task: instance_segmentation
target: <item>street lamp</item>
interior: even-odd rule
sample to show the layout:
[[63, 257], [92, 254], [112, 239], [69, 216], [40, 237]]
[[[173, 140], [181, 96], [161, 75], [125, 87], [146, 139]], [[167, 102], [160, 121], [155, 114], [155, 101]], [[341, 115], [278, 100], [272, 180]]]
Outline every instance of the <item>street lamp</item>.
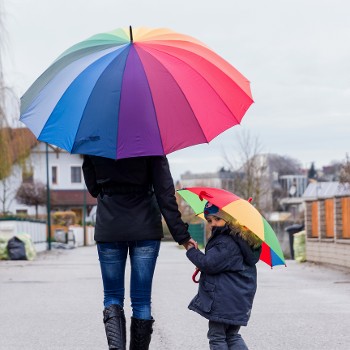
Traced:
[[50, 182], [49, 175], [49, 166], [48, 147], [48, 143], [46, 143], [46, 165], [47, 185], [47, 222], [48, 242], [48, 250], [51, 250], [51, 215], [50, 196], [50, 187], [49, 180]]
[[86, 228], [86, 224], [87, 206], [86, 189], [86, 187], [84, 183], [83, 192], [83, 228], [84, 242], [84, 246], [87, 246], [87, 240], [86, 233], [87, 235]]

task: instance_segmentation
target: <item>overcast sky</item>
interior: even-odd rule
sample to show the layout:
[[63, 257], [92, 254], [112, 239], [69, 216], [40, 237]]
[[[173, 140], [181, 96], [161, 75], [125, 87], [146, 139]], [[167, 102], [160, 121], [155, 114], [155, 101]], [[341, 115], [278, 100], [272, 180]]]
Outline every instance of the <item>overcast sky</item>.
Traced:
[[350, 150], [350, 2], [346, 0], [179, 0], [175, 1], [157, 0], [37, 0], [33, 1], [17, 0], [2, 0], [4, 7], [4, 24], [7, 31], [4, 62], [6, 82], [21, 96], [30, 85], [64, 50], [96, 33], [109, 31], [118, 27], [131, 26], [165, 27], [193, 36], [205, 43], [233, 65], [250, 80], [254, 103], [247, 112], [240, 126], [236, 126], [217, 137], [211, 144], [192, 147], [172, 154], [168, 156], [175, 181], [187, 170], [194, 172], [216, 171], [225, 164], [223, 153], [227, 152], [234, 159], [238, 159], [237, 138], [244, 130], [259, 138], [263, 151], [292, 157], [300, 161], [304, 167], [309, 167], [313, 161], [318, 168], [335, 160], [342, 161]]

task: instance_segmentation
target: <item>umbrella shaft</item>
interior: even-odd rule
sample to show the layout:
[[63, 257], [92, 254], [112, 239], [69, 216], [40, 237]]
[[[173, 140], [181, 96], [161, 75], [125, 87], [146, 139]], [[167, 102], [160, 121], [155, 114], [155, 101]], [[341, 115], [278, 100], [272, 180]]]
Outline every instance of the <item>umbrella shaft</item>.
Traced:
[[132, 26], [129, 26], [130, 37], [130, 41], [132, 44], [133, 40], [133, 35], [132, 30]]

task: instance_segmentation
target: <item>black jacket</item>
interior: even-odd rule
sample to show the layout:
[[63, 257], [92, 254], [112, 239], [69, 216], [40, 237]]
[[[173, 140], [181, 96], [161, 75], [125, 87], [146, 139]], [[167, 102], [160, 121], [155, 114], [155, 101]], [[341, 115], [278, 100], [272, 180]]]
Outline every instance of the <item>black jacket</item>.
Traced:
[[190, 236], [179, 212], [175, 196], [175, 189], [166, 156], [139, 157], [116, 160], [94, 156], [84, 156], [83, 171], [87, 188], [91, 195], [97, 198], [97, 208], [95, 232], [95, 240], [101, 242], [126, 241], [138, 240], [159, 239], [163, 238], [163, 232], [161, 218], [162, 214], [175, 241], [182, 244], [189, 240]]
[[190, 261], [199, 268], [201, 272], [198, 293], [190, 303], [189, 308], [210, 320], [227, 324], [244, 326], [248, 323], [257, 287], [257, 273], [255, 265], [259, 259], [261, 249], [254, 250], [239, 235], [230, 235], [230, 227], [226, 226], [222, 228], [214, 228], [213, 233], [206, 246], [205, 250], [205, 254], [199, 250], [194, 248], [189, 249], [186, 254]]

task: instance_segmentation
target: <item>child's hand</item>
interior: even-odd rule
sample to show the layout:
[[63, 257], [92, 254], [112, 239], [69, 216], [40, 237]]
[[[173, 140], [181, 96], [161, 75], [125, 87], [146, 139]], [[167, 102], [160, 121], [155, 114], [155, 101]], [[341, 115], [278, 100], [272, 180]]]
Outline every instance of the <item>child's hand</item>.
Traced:
[[194, 245], [190, 243], [191, 244], [189, 244], [185, 247], [187, 251], [188, 250], [192, 248], [196, 248], [195, 247]]
[[188, 242], [187, 242], [182, 245], [184, 246], [186, 250], [188, 250], [192, 248], [196, 248], [197, 250], [198, 246], [198, 243], [191, 238]]

